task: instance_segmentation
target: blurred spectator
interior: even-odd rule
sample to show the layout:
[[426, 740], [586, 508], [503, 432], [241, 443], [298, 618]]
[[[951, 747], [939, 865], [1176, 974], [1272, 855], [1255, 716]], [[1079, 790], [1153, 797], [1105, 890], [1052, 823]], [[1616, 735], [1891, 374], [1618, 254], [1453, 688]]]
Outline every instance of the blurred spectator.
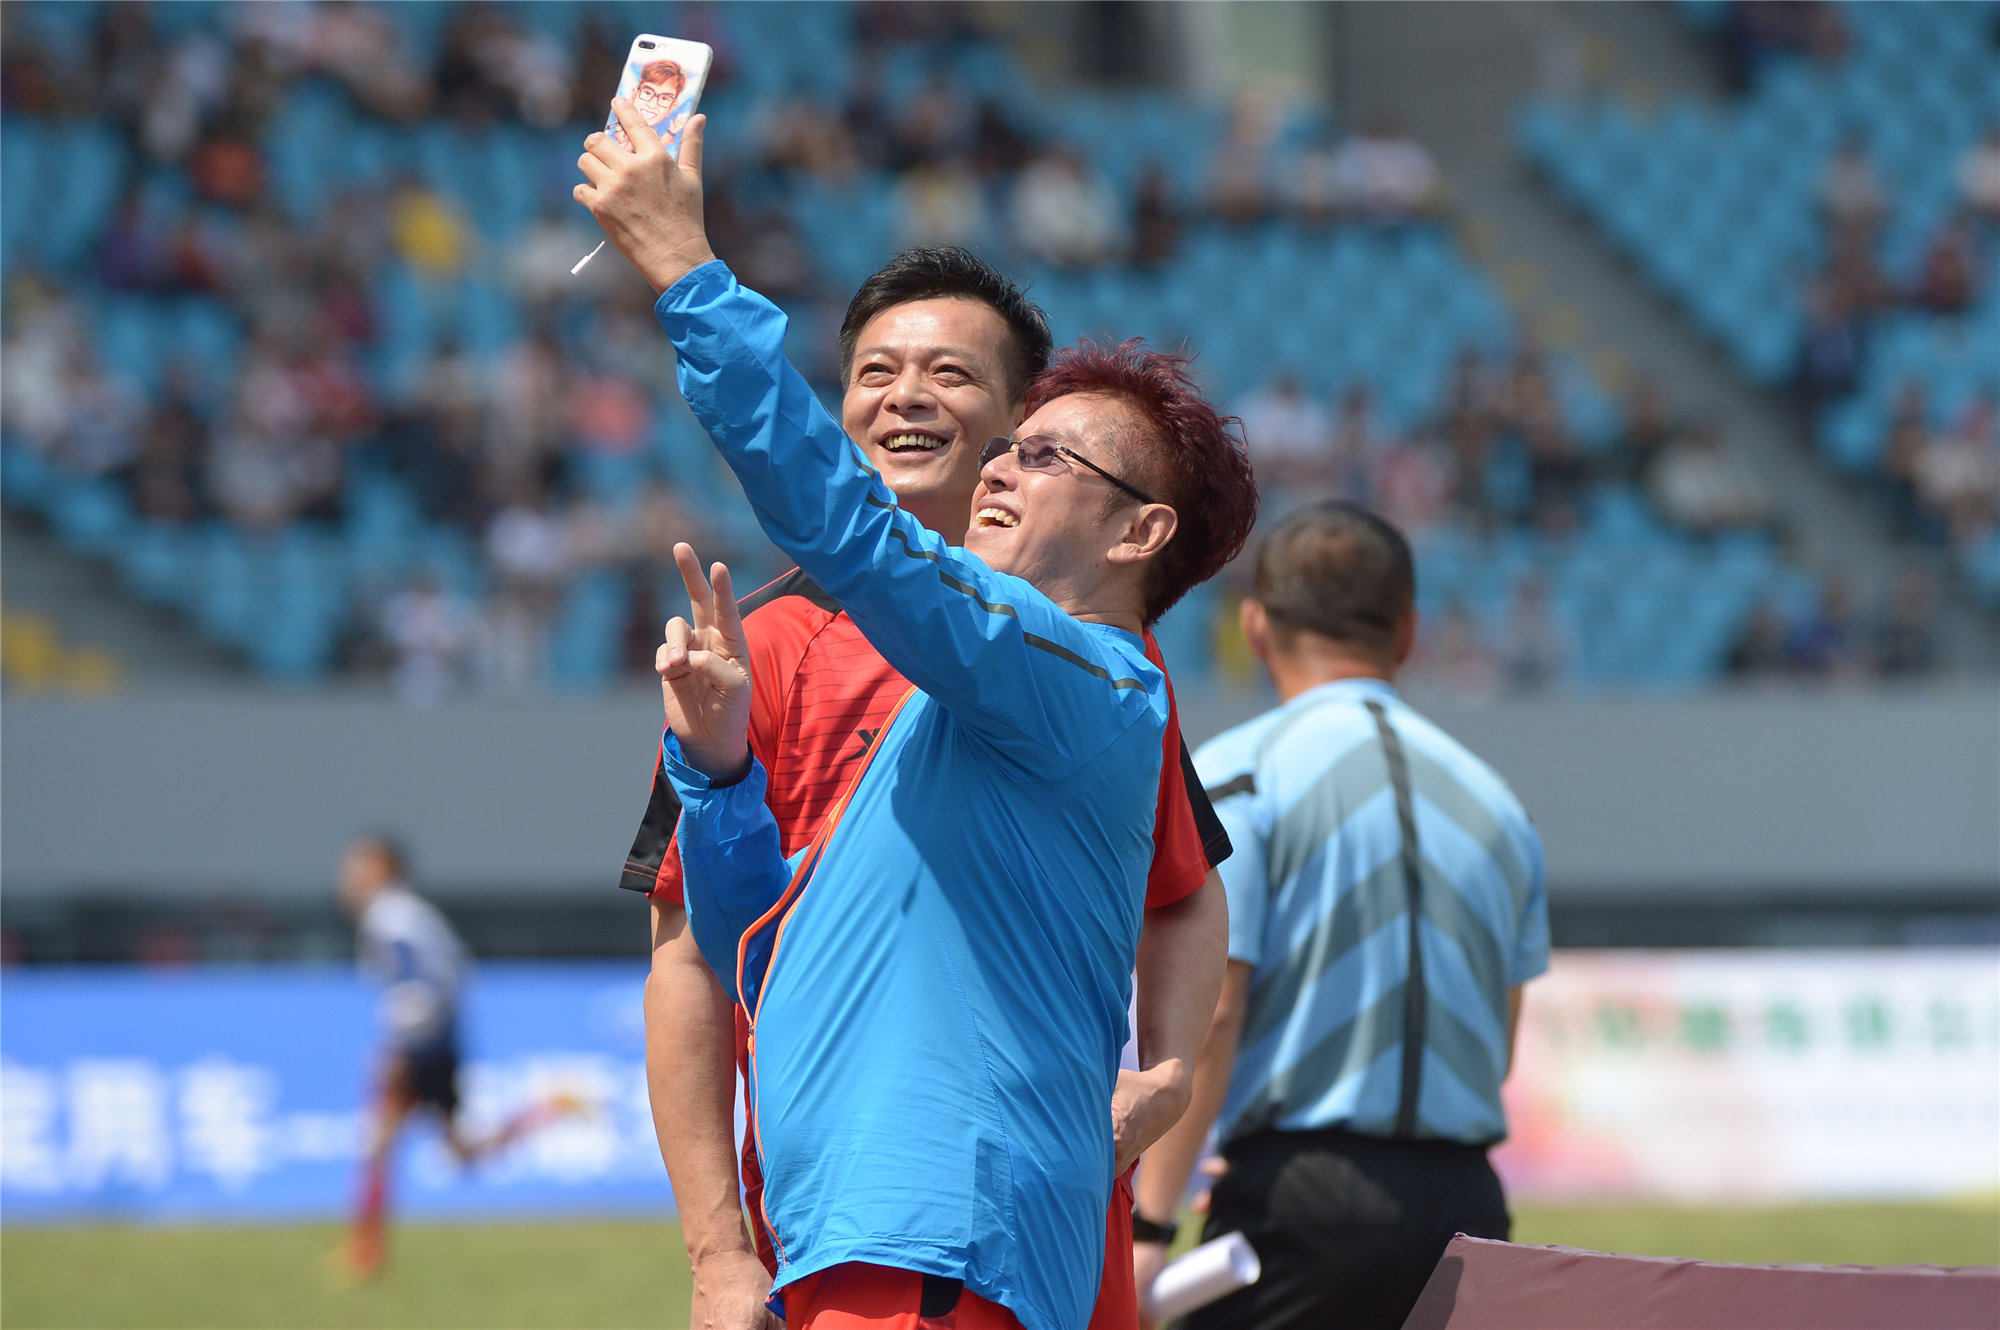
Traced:
[[303, 486], [294, 455], [281, 440], [260, 429], [239, 412], [218, 433], [209, 462], [207, 485], [222, 516], [251, 531], [275, 531], [290, 521], [302, 507]]
[[1665, 450], [1672, 436], [1673, 425], [1670, 412], [1657, 380], [1642, 373], [1636, 377], [1624, 395], [1621, 414], [1622, 430], [1614, 446], [1606, 451], [1603, 462], [1604, 478], [1623, 484], [1636, 484], [1651, 472], [1657, 459]]
[[1886, 190], [1868, 152], [1865, 141], [1851, 134], [1837, 148], [1820, 180], [1819, 201], [1821, 209], [1836, 230], [1852, 230], [1864, 235], [1872, 233], [1883, 219], [1889, 202]]
[[860, 169], [861, 161], [852, 133], [839, 108], [814, 98], [794, 96], [776, 100], [761, 115], [755, 131], [763, 164], [771, 170], [796, 172], [833, 181], [848, 179]]
[[1371, 505], [1412, 538], [1419, 539], [1447, 521], [1452, 497], [1449, 471], [1432, 443], [1424, 440], [1397, 437], [1375, 455], [1369, 470], [1368, 489]]
[[91, 348], [79, 345], [68, 358], [62, 391], [60, 425], [52, 458], [73, 473], [94, 477], [122, 469], [134, 459], [146, 404], [136, 386], [120, 374], [105, 371]]
[[501, 6], [463, 5], [452, 7], [441, 41], [433, 79], [440, 110], [447, 116], [468, 125], [481, 125], [508, 117], [514, 105], [513, 90], [504, 82], [500, 49], [510, 25]]
[[991, 230], [981, 183], [969, 160], [961, 157], [936, 165], [922, 165], [905, 172], [897, 182], [895, 211], [899, 221], [898, 245], [904, 247], [957, 245], [976, 249], [984, 244]]
[[437, 192], [413, 180], [406, 180], [390, 200], [390, 228], [396, 255], [419, 276], [439, 281], [455, 277], [464, 265], [470, 243], [469, 229], [455, 206]]
[[1172, 199], [1170, 182], [1164, 169], [1156, 162], [1149, 162], [1141, 171], [1135, 184], [1132, 212], [1132, 261], [1140, 267], [1159, 268], [1170, 262], [1178, 252], [1181, 228], [1179, 213]]
[[130, 476], [135, 509], [140, 516], [155, 521], [182, 523], [201, 517], [206, 507], [204, 472], [207, 459], [209, 430], [207, 419], [197, 406], [187, 372], [179, 367], [169, 375], [164, 393], [148, 414]]
[[321, 5], [315, 9], [311, 45], [311, 62], [339, 80], [365, 112], [405, 124], [418, 118], [429, 106], [432, 82], [408, 55], [397, 29], [378, 6], [351, 3]]
[[586, 456], [601, 458], [628, 458], [637, 455], [651, 439], [655, 418], [650, 398], [632, 381], [614, 374], [598, 373], [578, 376], [569, 395], [568, 427], [575, 443]]
[[1245, 400], [1240, 415], [1246, 443], [1261, 483], [1269, 493], [1290, 485], [1325, 488], [1333, 484], [1337, 468], [1332, 444], [1333, 422], [1324, 405], [1307, 397], [1295, 372], [1283, 370], [1264, 388]]
[[1726, 450], [1717, 424], [1705, 421], [1692, 428], [1662, 454], [1649, 482], [1657, 510], [1669, 520], [1701, 534], [1767, 526], [1774, 516], [1774, 504], [1765, 486]]
[[745, 284], [775, 300], [790, 301], [805, 295], [811, 289], [813, 273], [811, 257], [788, 217], [780, 209], [772, 208], [760, 212], [747, 219], [744, 240], [733, 256], [733, 267]]
[[1955, 177], [1960, 201], [1974, 218], [1989, 225], [2000, 224], [2000, 121], [1989, 125], [1981, 139], [1964, 150], [1956, 164]]
[[463, 686], [479, 635], [477, 619], [469, 603], [438, 585], [430, 576], [420, 573], [401, 591], [387, 599], [382, 612], [381, 632], [394, 651], [394, 683], [399, 696], [415, 705], [431, 705]]
[[39, 455], [54, 457], [67, 424], [69, 367], [82, 342], [75, 305], [30, 273], [8, 283], [9, 321], [0, 362], [0, 417], [10, 441], [17, 440]]
[[372, 424], [372, 411], [359, 372], [332, 349], [320, 353], [263, 346], [249, 358], [238, 384], [232, 419], [218, 440], [213, 459], [212, 487], [219, 507], [233, 519], [255, 528], [272, 529], [300, 516], [334, 516], [344, 477], [344, 446]]
[[1970, 307], [1978, 291], [1978, 246], [1970, 221], [1965, 218], [1954, 218], [1939, 229], [1926, 250], [1912, 296], [1914, 303], [1938, 313], [1959, 313]]
[[1912, 473], [1918, 501], [1944, 522], [1950, 540], [1961, 548], [1972, 548], [1991, 532], [2000, 516], [2000, 420], [1996, 420], [1996, 403], [1992, 393], [1985, 393], [1968, 405], [1952, 428], [1935, 433], [1917, 453]]
[[1494, 653], [1507, 691], [1517, 695], [1541, 693], [1566, 682], [1573, 655], [1570, 639], [1554, 615], [1544, 582], [1532, 576], [1519, 584]]
[[1275, 109], [1264, 99], [1246, 94], [1237, 100], [1226, 135], [1207, 169], [1209, 209], [1218, 219], [1234, 224], [1250, 224], [1267, 217], [1273, 209], [1271, 156], [1278, 124]]
[[1527, 506], [1537, 524], [1549, 528], [1564, 526], [1576, 508], [1586, 469], [1570, 435], [1544, 356], [1531, 344], [1521, 348], [1506, 382], [1503, 410], [1508, 432], [1518, 438], [1525, 451], [1531, 495]]
[[518, 492], [494, 517], [486, 535], [486, 553], [499, 582], [490, 619], [493, 680], [499, 691], [509, 694], [527, 693], [545, 681], [548, 629], [563, 580], [572, 566], [573, 549], [567, 530], [543, 493], [525, 490]]
[[393, 468], [403, 476], [427, 520], [455, 526], [468, 533], [484, 529], [491, 492], [482, 469], [486, 399], [474, 367], [463, 353], [448, 343], [417, 373], [415, 389], [403, 410], [392, 413], [384, 429], [384, 446]]
[[1883, 457], [1883, 470], [1890, 479], [1908, 486], [1914, 486], [1918, 461], [1928, 446], [1931, 437], [1929, 396], [1924, 383], [1912, 380], [1902, 384], [1894, 400]]
[[981, 100], [974, 136], [973, 159], [982, 175], [990, 177], [1012, 174], [1025, 168], [1031, 159], [1032, 145], [1012, 124], [1003, 106], [990, 99]]
[[1934, 583], [1920, 568], [1906, 568], [1891, 585], [1883, 611], [1875, 627], [1871, 653], [1874, 672], [1883, 679], [1901, 680], [1932, 674], [1938, 663], [1937, 634], [1937, 597]]
[[259, 201], [265, 190], [265, 162], [255, 139], [245, 127], [221, 130], [203, 139], [188, 158], [188, 171], [200, 198], [241, 208], [248, 207]]
[[1324, 226], [1338, 219], [1345, 205], [1339, 177], [1341, 144], [1327, 137], [1307, 145], [1300, 151], [1294, 168], [1288, 175], [1288, 202], [1304, 224], [1313, 227]]
[[169, 49], [144, 106], [139, 137], [147, 156], [157, 161], [183, 161], [198, 140], [204, 127], [226, 106], [230, 91], [230, 52], [213, 34], [197, 31], [181, 36]]
[[569, 270], [605, 237], [579, 208], [566, 204], [544, 212], [520, 237], [508, 245], [499, 257], [508, 286], [531, 308], [544, 307], [565, 299], [601, 298], [618, 285], [637, 280], [627, 263], [609, 246], [579, 274]]
[[1433, 211], [1438, 201], [1439, 175], [1430, 153], [1391, 116], [1380, 116], [1354, 135], [1336, 153], [1332, 167], [1335, 198], [1342, 210], [1364, 220], [1377, 223], [1400, 223]]
[[1388, 447], [1394, 438], [1384, 426], [1376, 413], [1373, 395], [1366, 383], [1356, 382], [1343, 392], [1333, 430], [1333, 449], [1344, 467], [1361, 468], [1376, 454]]
[[1730, 85], [1735, 91], [1748, 91], [1755, 71], [1772, 55], [1790, 52], [1810, 53], [1824, 60], [1836, 60], [1845, 49], [1847, 38], [1844, 21], [1835, 7], [1820, 0], [1751, 0], [1726, 6], [1723, 41]]
[[1487, 482], [1489, 465], [1496, 437], [1497, 388], [1478, 352], [1467, 350], [1460, 353], [1455, 362], [1441, 428], [1450, 455], [1460, 501], [1474, 514], [1484, 514], [1493, 508]]
[[1067, 267], [1089, 267], [1107, 262], [1124, 247], [1121, 206], [1103, 176], [1092, 169], [1080, 153], [1066, 146], [1055, 146], [1029, 163], [1015, 184], [1010, 217], [1014, 242], [1029, 257]]
[[0, 35], [0, 108], [10, 115], [52, 116], [61, 112], [67, 94], [59, 62], [31, 36], [16, 16], [21, 12], [10, 6], [0, 10], [0, 27], [4, 27], [4, 35]]
[[1851, 391], [1858, 381], [1861, 356], [1861, 340], [1858, 320], [1841, 287], [1823, 277], [1808, 283], [1805, 302], [1806, 324], [1801, 343], [1799, 375], [1800, 392], [1809, 413], [1831, 398]]
[[1851, 318], [1864, 319], [1894, 302], [1896, 293], [1879, 264], [1873, 234], [1856, 226], [1841, 226], [1834, 229], [1830, 238], [1830, 254], [1821, 276], [1838, 297], [1839, 305]]
[[578, 407], [569, 390], [570, 366], [551, 328], [543, 325], [528, 337], [514, 343], [498, 359], [491, 379], [492, 421], [486, 458], [496, 489], [511, 493], [523, 485], [545, 486], [554, 482], [567, 432], [567, 415]]
[[172, 286], [173, 256], [171, 238], [158, 216], [144, 206], [140, 190], [132, 188], [121, 199], [115, 220], [98, 249], [98, 279], [113, 290], [146, 290], [167, 289]]
[[1731, 647], [1725, 661], [1725, 668], [1730, 677], [1742, 681], [1777, 678], [1789, 674], [1790, 668], [1786, 627], [1773, 606], [1766, 601], [1758, 605]]
[[1786, 639], [1786, 654], [1789, 670], [1798, 677], [1832, 681], [1852, 680], [1860, 675], [1865, 663], [1865, 646], [1856, 616], [1851, 587], [1842, 576], [1829, 576], [1823, 583], [1814, 609], [1791, 627]]
[[894, 127], [882, 99], [882, 47], [865, 43], [855, 55], [855, 68], [841, 112], [844, 127], [857, 158], [869, 168], [886, 168], [900, 158]]
[[974, 108], [959, 92], [955, 82], [939, 69], [905, 108], [894, 124], [896, 150], [901, 162], [911, 165], [939, 164], [949, 159], [969, 158], [974, 148], [976, 121]]
[[1417, 676], [1450, 695], [1466, 701], [1484, 701], [1499, 694], [1502, 680], [1499, 663], [1484, 644], [1478, 623], [1456, 599], [1446, 606], [1416, 663]]
[[92, 89], [89, 99], [92, 111], [118, 126], [129, 129], [141, 124], [148, 94], [154, 86], [154, 70], [158, 60], [150, 12], [143, 6], [125, 5], [109, 7], [94, 32], [87, 85]]

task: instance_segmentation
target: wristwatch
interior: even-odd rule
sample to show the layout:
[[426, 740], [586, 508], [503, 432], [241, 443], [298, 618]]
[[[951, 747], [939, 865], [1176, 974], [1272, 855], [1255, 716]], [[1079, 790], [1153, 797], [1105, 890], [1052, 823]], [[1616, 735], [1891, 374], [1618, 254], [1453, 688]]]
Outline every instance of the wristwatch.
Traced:
[[1135, 1209], [1132, 1216], [1133, 1243], [1157, 1243], [1171, 1245], [1178, 1234], [1178, 1222], [1171, 1220], [1163, 1224], [1147, 1219]]

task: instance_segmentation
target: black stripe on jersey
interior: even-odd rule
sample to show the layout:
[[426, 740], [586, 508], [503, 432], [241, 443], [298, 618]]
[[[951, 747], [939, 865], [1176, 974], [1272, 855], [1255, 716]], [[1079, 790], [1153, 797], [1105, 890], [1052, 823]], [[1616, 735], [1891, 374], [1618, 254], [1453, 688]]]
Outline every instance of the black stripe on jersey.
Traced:
[[1191, 811], [1202, 845], [1204, 854], [1211, 867], [1217, 867], [1233, 854], [1233, 845], [1211, 802], [1211, 794], [1202, 785], [1184, 737], [1180, 741], [1180, 757], [1184, 782]]
[[1205, 794], [1209, 800], [1221, 800], [1245, 793], [1256, 793], [1256, 783], [1254, 773], [1244, 773], [1221, 785], [1206, 789]]
[[[1023, 640], [1026, 645], [1046, 651], [1109, 683], [1113, 689], [1143, 689], [1145, 685], [1134, 678], [1114, 679], [1107, 670], [1060, 645], [1023, 629]], [[937, 571], [942, 583], [959, 592], [990, 613], [1020, 619], [1017, 608], [1004, 602], [986, 602], [973, 586], [946, 573], [940, 563]], [[916, 549], [902, 530], [891, 525], [891, 533], [903, 545], [906, 555], [939, 564], [938, 556], [934, 552]], [[899, 512], [894, 505], [881, 502], [872, 495], [865, 496], [867, 502], [876, 507]]]
[[619, 884], [621, 888], [649, 895], [655, 888], [658, 875], [677, 825], [681, 810], [681, 803], [671, 781], [665, 773], [663, 754], [657, 761], [649, 803], [621, 874]]
[[787, 596], [801, 596], [825, 611], [836, 614], [841, 612], [839, 605], [800, 569], [795, 567], [739, 601], [739, 611], [746, 616], [772, 602]]

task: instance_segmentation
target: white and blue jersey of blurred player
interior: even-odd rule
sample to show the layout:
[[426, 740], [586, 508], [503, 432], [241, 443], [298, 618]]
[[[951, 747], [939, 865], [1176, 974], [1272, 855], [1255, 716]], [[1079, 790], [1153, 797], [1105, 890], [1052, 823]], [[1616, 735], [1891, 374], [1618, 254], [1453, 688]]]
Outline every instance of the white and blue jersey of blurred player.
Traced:
[[457, 1001], [466, 961], [465, 949], [441, 913], [398, 880], [384, 885], [364, 907], [358, 925], [358, 959], [361, 970], [381, 987], [378, 1003], [379, 1026], [385, 1046], [411, 1058], [457, 1050]]

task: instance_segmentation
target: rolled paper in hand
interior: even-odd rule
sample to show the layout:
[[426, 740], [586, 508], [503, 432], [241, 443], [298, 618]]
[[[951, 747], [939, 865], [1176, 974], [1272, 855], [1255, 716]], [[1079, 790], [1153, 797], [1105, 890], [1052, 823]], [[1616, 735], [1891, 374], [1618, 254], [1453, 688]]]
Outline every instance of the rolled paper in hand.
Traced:
[[1261, 1274], [1261, 1264], [1254, 1250], [1241, 1233], [1231, 1233], [1202, 1244], [1166, 1266], [1142, 1297], [1147, 1316], [1160, 1323], [1176, 1319], [1257, 1281]]

